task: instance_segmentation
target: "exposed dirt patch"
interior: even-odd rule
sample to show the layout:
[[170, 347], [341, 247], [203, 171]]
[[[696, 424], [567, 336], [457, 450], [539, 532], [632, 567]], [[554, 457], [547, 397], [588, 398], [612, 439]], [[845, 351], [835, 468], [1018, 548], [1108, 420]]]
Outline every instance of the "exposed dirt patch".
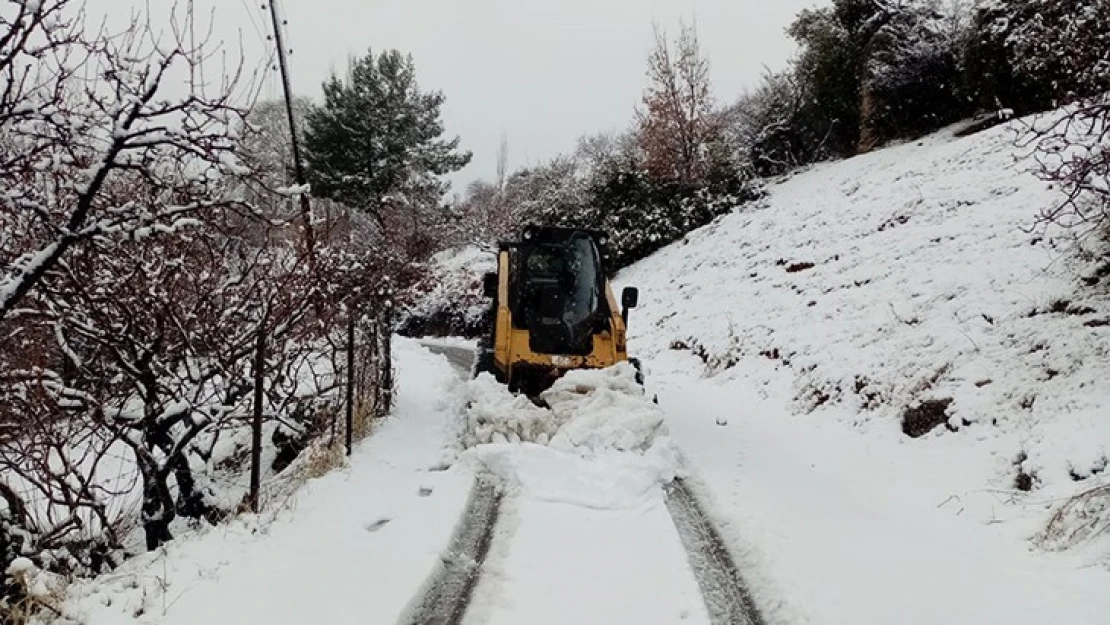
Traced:
[[1034, 476], [1023, 471], [1024, 470], [1019, 470], [1015, 478], [1015, 488], [1024, 492], [1029, 492], [1032, 490], [1034, 481]]
[[946, 425], [948, 421], [947, 409], [953, 402], [953, 398], [926, 400], [917, 405], [907, 408], [903, 414], [902, 420], [903, 432], [912, 438], [918, 438], [930, 432], [938, 426]]
[[1088, 286], [1095, 286], [1099, 284], [1101, 280], [1109, 276], [1110, 276], [1110, 262], [1107, 262], [1098, 267], [1094, 272], [1089, 275], [1082, 278], [1083, 282]]
[[879, 233], [887, 230], [907, 223], [910, 221], [910, 217], [906, 215], [896, 215], [883, 222], [878, 228]]
[[811, 262], [800, 262], [798, 263], [787, 264], [786, 269], [787, 273], [797, 273], [811, 269], [817, 266]]
[[1032, 471], [1027, 471], [1024, 464], [1028, 459], [1028, 455], [1023, 451], [1018, 454], [1014, 461], [1014, 465], [1017, 471], [1014, 482], [1014, 488], [1023, 492], [1030, 492], [1033, 488], [1037, 480], [1036, 472]]
[[1059, 299], [1054, 301], [1047, 307], [1043, 309], [1034, 309], [1026, 315], [1031, 318], [1044, 314], [1059, 314], [1077, 316], [1087, 315], [1096, 313], [1098, 311], [1090, 306], [1079, 304], [1074, 304], [1071, 300], [1063, 299]]

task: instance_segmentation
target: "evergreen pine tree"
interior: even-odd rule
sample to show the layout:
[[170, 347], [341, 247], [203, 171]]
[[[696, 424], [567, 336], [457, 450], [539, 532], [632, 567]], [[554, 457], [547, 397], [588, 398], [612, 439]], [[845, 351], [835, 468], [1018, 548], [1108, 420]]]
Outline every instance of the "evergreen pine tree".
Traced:
[[446, 98], [439, 92], [425, 92], [418, 87], [413, 59], [393, 49], [375, 56], [372, 52], [353, 61], [345, 81], [334, 75], [324, 86], [324, 104], [310, 110], [306, 120], [305, 145], [309, 179], [314, 193], [371, 214], [385, 232], [405, 231], [407, 238], [418, 237], [430, 214], [450, 185], [441, 177], [469, 164], [471, 153], [458, 150], [459, 138], [445, 139], [440, 109]]

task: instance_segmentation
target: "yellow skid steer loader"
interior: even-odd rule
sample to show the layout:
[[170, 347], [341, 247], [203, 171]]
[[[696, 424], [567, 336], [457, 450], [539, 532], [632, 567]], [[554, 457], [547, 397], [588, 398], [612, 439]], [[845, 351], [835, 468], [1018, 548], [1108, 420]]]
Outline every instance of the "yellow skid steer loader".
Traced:
[[639, 372], [639, 363], [627, 356], [626, 329], [629, 310], [637, 305], [638, 291], [634, 286], [623, 289], [619, 308], [613, 293], [608, 274], [607, 236], [600, 231], [528, 225], [523, 231], [519, 241], [503, 242], [498, 245], [497, 271], [485, 275], [484, 294], [492, 299], [488, 332], [479, 342], [474, 374], [488, 372], [512, 391], [536, 397], [566, 371], [585, 368], [604, 368], [629, 359]]

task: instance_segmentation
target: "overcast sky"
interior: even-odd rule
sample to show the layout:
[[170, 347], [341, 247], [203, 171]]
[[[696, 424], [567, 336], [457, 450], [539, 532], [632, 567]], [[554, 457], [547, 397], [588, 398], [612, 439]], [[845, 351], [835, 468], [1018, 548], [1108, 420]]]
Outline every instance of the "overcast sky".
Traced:
[[[286, 16], [293, 86], [296, 93], [319, 99], [321, 82], [334, 70], [343, 71], [349, 56], [363, 54], [369, 49], [396, 48], [413, 55], [422, 87], [445, 92], [444, 118], [449, 133], [461, 135], [463, 147], [474, 152], [473, 164], [454, 178], [457, 191], [470, 179], [494, 177], [497, 150], [502, 134], [508, 137], [510, 169], [539, 162], [572, 148], [582, 134], [625, 129], [631, 122], [645, 85], [645, 60], [651, 48], [653, 21], [676, 33], [679, 21], [696, 22], [704, 51], [711, 63], [715, 94], [720, 101], [729, 101], [757, 82], [763, 68], [782, 69], [795, 49], [783, 31], [800, 9], [827, 3], [820, 0], [281, 0], [278, 5]], [[241, 36], [251, 67], [262, 63], [270, 21], [262, 0], [196, 0], [197, 9], [215, 10], [215, 36], [234, 41]], [[130, 5], [143, 6], [144, 0], [88, 0], [89, 12], [126, 13]], [[263, 94], [279, 97], [278, 80], [270, 79]], [[149, 0], [157, 12], [170, 4], [168, 0]]]

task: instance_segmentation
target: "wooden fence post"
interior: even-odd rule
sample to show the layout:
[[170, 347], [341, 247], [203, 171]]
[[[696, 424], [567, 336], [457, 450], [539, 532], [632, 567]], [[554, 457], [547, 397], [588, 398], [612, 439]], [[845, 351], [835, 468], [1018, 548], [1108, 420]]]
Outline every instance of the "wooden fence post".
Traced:
[[352, 454], [353, 437], [353, 421], [355, 370], [355, 329], [356, 321], [353, 306], [348, 315], [347, 340], [346, 405], [346, 453], [348, 457]]
[[251, 465], [250, 482], [250, 502], [252, 511], [258, 513], [260, 509], [261, 456], [262, 436], [263, 408], [263, 392], [265, 361], [266, 337], [266, 325], [267, 315], [263, 319], [258, 328], [256, 342], [256, 351], [253, 366], [253, 406], [252, 429]]

